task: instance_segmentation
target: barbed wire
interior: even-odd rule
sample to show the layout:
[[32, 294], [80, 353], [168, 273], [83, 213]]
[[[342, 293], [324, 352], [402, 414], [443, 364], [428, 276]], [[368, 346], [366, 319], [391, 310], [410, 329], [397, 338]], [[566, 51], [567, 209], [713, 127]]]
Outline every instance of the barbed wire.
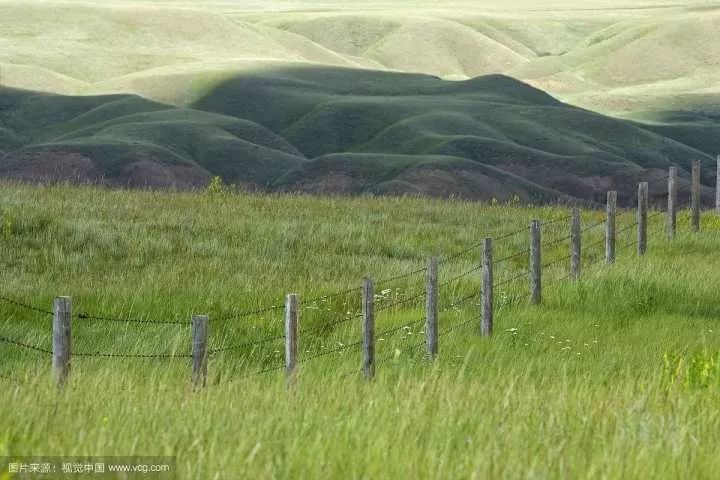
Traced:
[[549, 247], [554, 246], [562, 242], [569, 240], [571, 237], [571, 235], [566, 235], [566, 236], [541, 244], [544, 247]]
[[426, 297], [427, 292], [423, 290], [423, 292], [408, 297], [400, 300], [397, 300], [392, 303], [386, 305], [382, 305], [375, 308], [375, 312], [381, 312], [400, 305], [404, 305], [410, 302], [412, 302], [418, 299]]
[[0, 374], [0, 380], [17, 384], [18, 385], [24, 385], [28, 382], [18, 379], [20, 378], [15, 378], [2, 374]]
[[522, 233], [527, 233], [529, 229], [529, 227], [524, 227], [524, 228], [509, 232], [504, 234], [499, 234], [501, 235], [493, 239], [496, 241], [499, 241], [507, 239], [518, 235]]
[[454, 308], [465, 303], [473, 298], [480, 295], [478, 294], [480, 293], [472, 293], [454, 301], [450, 304], [440, 309], [439, 312], [444, 312]]
[[501, 258], [493, 262], [493, 265], [499, 265], [503, 263], [518, 257], [525, 255], [529, 255], [531, 249], [527, 248], [517, 252]]
[[462, 328], [472, 323], [477, 321], [477, 319], [473, 318], [455, 324], [449, 327], [444, 331], [439, 332], [438, 337], [449, 335]]
[[37, 377], [31, 380], [26, 377], [9, 376], [5, 374], [0, 374], [0, 380], [3, 380], [7, 382], [13, 383], [19, 386], [23, 386], [36, 384], [38, 381]]
[[606, 220], [602, 220], [602, 221], [597, 222], [588, 226], [581, 228], [580, 232], [581, 231], [583, 233], [598, 227], [599, 226], [604, 225], [606, 224]]
[[468, 247], [461, 251], [453, 254], [442, 256], [437, 260], [441, 264], [447, 263], [451, 261], [466, 255], [477, 250], [482, 246], [482, 241], [481, 243], [473, 244], [472, 246]]
[[[189, 325], [189, 321], [144, 319], [136, 318], [122, 318], [82, 312], [73, 316], [77, 319], [127, 323]], [[151, 358], [188, 358], [190, 354], [129, 354], [109, 352], [81, 352], [72, 354], [79, 357]], [[249, 342], [244, 342], [223, 347], [211, 348], [209, 354], [242, 348], [284, 339], [286, 335], [276, 335]], [[277, 310], [283, 309], [285, 305], [272, 305], [240, 312], [224, 319], [236, 319], [259, 315]], [[312, 304], [358, 291], [360, 287], [355, 287], [333, 292], [302, 301], [300, 305]], [[12, 298], [0, 296], [0, 301], [33, 311], [52, 316], [53, 312]], [[350, 321], [362, 315], [355, 315], [316, 326], [301, 333], [309, 335]], [[379, 283], [393, 283], [426, 272], [428, 267], [424, 267], [377, 281]], [[378, 312], [406, 304], [426, 296], [426, 292], [419, 293], [376, 308]], [[47, 354], [52, 352], [46, 349], [4, 337], [0, 337], [1, 342]], [[454, 254], [441, 257], [444, 263], [460, 257], [480, 247], [482, 243], [477, 243]], [[438, 287], [447, 285], [480, 270], [482, 266], [477, 266], [440, 283]], [[493, 287], [498, 288], [529, 275], [527, 271], [496, 283]], [[495, 240], [498, 241], [513, 237], [528, 231], [527, 227], [499, 235]], [[445, 311], [455, 307], [475, 297], [478, 293], [473, 293], [439, 310]], [[525, 249], [493, 262], [497, 265], [522, 255], [529, 253], [529, 249]], [[568, 215], [541, 222], [545, 225], [551, 225], [571, 219], [573, 215]], [[571, 254], [541, 265], [545, 268], [570, 259]], [[568, 235], [542, 244], [546, 247], [555, 245], [572, 237]], [[603, 220], [581, 228], [582, 233], [607, 223]], [[638, 225], [636, 221], [617, 230], [616, 234], [622, 233]], [[618, 251], [638, 244], [636, 240], [622, 245], [619, 241]], [[647, 219], [652, 219], [665, 213], [660, 210], [648, 214]], [[586, 248], [593, 248], [606, 240], [605, 239], [586, 245]], [[619, 210], [617, 218], [633, 212], [631, 210]], [[322, 351], [318, 356], [325, 355], [340, 350]], [[676, 192], [683, 191], [692, 185], [683, 185]], [[360, 342], [355, 342], [341, 349], [351, 348]], [[402, 325], [392, 329], [393, 331], [407, 327]], [[606, 206], [590, 201], [601, 207]]]
[[25, 309], [51, 316], [55, 314], [52, 311], [46, 310], [36, 306], [17, 300], [4, 296], [0, 296], [0, 301], [6, 302]]
[[[459, 252], [440, 258], [441, 262], [444, 263], [476, 250], [482, 246], [483, 242], [479, 242], [472, 245]], [[491, 238], [493, 241], [497, 242], [528, 232], [529, 226], [521, 229], [516, 230], [501, 234], [496, 237], [491, 234], [486, 234], [487, 238]], [[570, 216], [552, 220], [547, 222], [543, 222], [543, 224], [548, 225], [571, 218]]]
[[583, 207], [588, 209], [603, 210], [606, 208], [606, 204], [596, 201], [592, 199], [570, 198], [565, 198], [560, 201], [563, 205], [571, 207]]
[[617, 249], [619, 251], [623, 250], [629, 247], [631, 247], [637, 245], [638, 242], [637, 239], [635, 239], [631, 241], [620, 245]]
[[596, 247], [600, 245], [604, 245], [606, 243], [607, 239], [604, 237], [600, 239], [590, 243], [584, 244], [582, 246], [583, 249], [588, 249], [588, 250]]
[[386, 286], [389, 284], [392, 284], [398, 281], [427, 271], [427, 267], [423, 267], [406, 273], [379, 280], [376, 280], [375, 284]]
[[353, 287], [327, 294], [319, 296], [306, 300], [300, 301], [299, 304], [300, 306], [310, 304], [315, 304], [315, 303], [345, 295], [355, 292], [361, 291], [361, 289], [358, 285], [358, 287]]
[[637, 221], [634, 222], [621, 228], [616, 230], [616, 235], [620, 233], [622, 233], [635, 227], [638, 225]]
[[506, 279], [505, 279], [493, 285], [493, 288], [498, 288], [504, 286], [508, 284], [516, 281], [524, 277], [529, 277], [529, 271], [525, 271]]
[[615, 216], [617, 220], [621, 218], [623, 218], [628, 215], [635, 216], [636, 214], [636, 209], [632, 208], [628, 209], [618, 209]]
[[541, 220], [541, 224], [544, 226], [551, 225], [561, 222], [569, 220], [572, 218], [572, 215], [568, 215], [566, 216], [546, 221], [545, 220]]
[[0, 342], [18, 347], [52, 355], [52, 351], [39, 346], [12, 339], [4, 336], [0, 336]]
[[454, 282], [466, 277], [482, 269], [480, 265], [450, 278], [438, 284], [438, 288], [444, 286], [446, 286]]
[[108, 322], [123, 323], [153, 324], [162, 324], [185, 325], [190, 325], [191, 322], [186, 321], [168, 320], [135, 319], [127, 318], [108, 317], [90, 314], [81, 312], [72, 316], [81, 320], [92, 320]]
[[303, 331], [302, 329], [301, 333], [306, 334], [310, 334], [325, 330], [338, 325], [346, 323], [358, 318], [362, 318], [363, 314], [361, 313], [356, 314], [339, 319], [332, 322], [326, 323], [321, 324]]
[[392, 337], [401, 331], [407, 329], [411, 329], [416, 326], [421, 325], [425, 322], [425, 319], [421, 319], [416, 321], [403, 324], [399, 326], [389, 328], [375, 334], [375, 337], [379, 339], [383, 337], [391, 338]]
[[362, 346], [363, 342], [362, 340], [355, 342], [344, 344], [334, 348], [321, 351], [310, 355], [306, 357], [301, 356], [298, 362], [300, 364], [308, 362], [326, 355], [338, 353], [350, 349], [354, 349], [360, 346]]
[[253, 341], [248, 341], [228, 346], [211, 348], [208, 350], [208, 354], [211, 355], [227, 351], [236, 350], [241, 348], [254, 346], [280, 340], [285, 339], [285, 335], [285, 334], [268, 337]]
[[136, 354], [119, 353], [111, 352], [74, 352], [70, 355], [73, 357], [87, 358], [91, 357], [104, 358], [154, 358], [158, 359], [177, 358], [192, 358], [192, 354], [157, 353], [153, 354], [144, 354], [140, 353]]
[[542, 267], [544, 269], [555, 265], [571, 259], [572, 258], [572, 254], [567, 254], [569, 255], [566, 255], [546, 263], [541, 265], [541, 269]]
[[[91, 320], [121, 323], [154, 324], [164, 324], [185, 325], [191, 323], [186, 321], [172, 320], [161, 320], [115, 317], [92, 313], [82, 312], [75, 315], [74, 318], [85, 320]], [[217, 321], [235, 320], [260, 315], [285, 308], [284, 304], [276, 304], [249, 310], [218, 318]], [[322, 295], [300, 302], [300, 305], [306, 305], [355, 292], [360, 288], [354, 287]], [[395, 282], [427, 271], [427, 267], [422, 267], [406, 273], [378, 280], [377, 284], [385, 284]], [[30, 310], [49, 315], [53, 315], [52, 311], [46, 310], [33, 305], [6, 297], [0, 295], [0, 300]], [[459, 257], [479, 247], [482, 243], [477, 243], [455, 254], [442, 258], [446, 262]], [[506, 239], [527, 231], [527, 227], [502, 234], [494, 239], [497, 241]], [[571, 216], [565, 216], [542, 222], [547, 226], [571, 218]], [[479, 268], [465, 272], [462, 276], [468, 275]], [[403, 304], [410, 299], [396, 303]]]

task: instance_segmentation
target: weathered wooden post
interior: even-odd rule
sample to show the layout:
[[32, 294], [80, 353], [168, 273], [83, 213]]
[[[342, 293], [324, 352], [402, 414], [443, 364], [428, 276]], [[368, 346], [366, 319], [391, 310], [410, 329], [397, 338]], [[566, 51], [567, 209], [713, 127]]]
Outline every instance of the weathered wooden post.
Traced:
[[640, 256], [645, 254], [647, 247], [647, 220], [648, 198], [648, 182], [641, 182], [638, 186], [637, 226], [637, 251]]
[[286, 296], [285, 309], [285, 371], [287, 379], [292, 379], [297, 370], [298, 360], [298, 340], [297, 336], [298, 330], [298, 320], [299, 312], [297, 294], [289, 294]]
[[605, 255], [606, 263], [611, 264], [615, 262], [616, 252], [616, 219], [617, 197], [617, 191], [607, 191], [606, 216], [606, 230]]
[[677, 204], [677, 167], [669, 167], [668, 184], [668, 193], [667, 216], [666, 220], [667, 222], [667, 231], [668, 239], [671, 240], [675, 239], [677, 220], [676, 206]]
[[71, 368], [71, 334], [72, 302], [71, 297], [62, 296], [54, 299], [53, 315], [52, 352], [53, 357], [52, 362], [54, 377], [58, 387], [63, 387], [69, 376]]
[[426, 304], [426, 336], [427, 352], [431, 360], [435, 358], [438, 352], [438, 262], [437, 257], [431, 257], [428, 262], [427, 277]]
[[572, 280], [578, 280], [580, 276], [581, 272], [581, 216], [579, 208], [573, 208], [572, 212], [570, 241], [571, 245], [571, 254], [570, 275]]
[[482, 245], [482, 290], [481, 323], [481, 336], [491, 336], [493, 331], [493, 261], [492, 238], [484, 238]]
[[372, 379], [375, 374], [375, 362], [374, 358], [375, 354], [374, 333], [374, 282], [369, 278], [365, 278], [363, 282], [362, 295], [363, 331], [363, 371], [366, 379]]
[[716, 209], [716, 213], [720, 215], [720, 154], [718, 154], [716, 160], [716, 198], [715, 203]]
[[536, 305], [541, 303], [542, 276], [541, 255], [541, 224], [539, 220], [533, 220], [531, 223], [530, 262], [530, 300], [531, 304]]
[[692, 166], [692, 182], [691, 205], [691, 210], [692, 228], [693, 232], [699, 232], [700, 228], [700, 210], [701, 172], [700, 167], [701, 165], [699, 160], [694, 160]]
[[206, 386], [207, 375], [207, 350], [209, 331], [209, 317], [206, 315], [192, 315], [191, 319], [192, 323], [192, 384], [195, 389]]

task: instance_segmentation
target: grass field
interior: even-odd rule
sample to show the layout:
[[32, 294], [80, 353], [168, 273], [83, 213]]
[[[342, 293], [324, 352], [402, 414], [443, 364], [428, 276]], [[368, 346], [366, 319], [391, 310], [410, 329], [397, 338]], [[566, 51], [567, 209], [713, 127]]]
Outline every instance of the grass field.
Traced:
[[[720, 469], [720, 326], [716, 284], [720, 281], [720, 215], [704, 212], [701, 233], [690, 233], [688, 213], [680, 212], [677, 238], [666, 240], [663, 212], [651, 211], [649, 251], [636, 255], [634, 211], [620, 211], [617, 262], [604, 264], [604, 211], [583, 211], [583, 275], [579, 281], [568, 280], [568, 201], [603, 201], [606, 190], [617, 189], [621, 206], [633, 204], [637, 181], [650, 181], [651, 205], [664, 205], [666, 168], [678, 165], [684, 206], [691, 161], [702, 160], [703, 182], [710, 186], [720, 145], [719, 4], [699, 0], [471, 1], [148, 0], [0, 1], [0, 177], [0, 421], [0, 456], [173, 456], [178, 462], [175, 478], [526, 479], [712, 479]], [[72, 374], [60, 391], [51, 376], [52, 302], [60, 294], [73, 297]], [[376, 377], [369, 382], [361, 376], [361, 281], [367, 275], [376, 281]], [[479, 336], [480, 240], [495, 238], [495, 329], [492, 338]], [[440, 257], [440, 354], [432, 361], [425, 355], [425, 266], [431, 255]], [[192, 314], [210, 315], [208, 386], [195, 391], [189, 382]], [[289, 386], [284, 377], [283, 300], [289, 292], [300, 295], [299, 372]], [[535, 218], [543, 220], [543, 302], [528, 304], [528, 225]], [[119, 189], [70, 186], [55, 182], [105, 184]], [[186, 189], [191, 191], [123, 190], [118, 187]], [[0, 460], [0, 480], [13, 478]], [[706, 185], [704, 201], [715, 197]]]
[[[602, 226], [584, 232], [584, 275], [577, 284], [560, 279], [568, 272], [564, 260], [545, 270], [543, 305], [527, 306], [525, 279], [496, 288], [496, 331], [491, 340], [478, 337], [475, 299], [441, 313], [440, 355], [432, 365], [422, 355], [422, 300], [378, 311], [377, 331], [410, 325], [378, 342], [377, 378], [369, 384], [357, 375], [360, 354], [355, 347], [329, 354], [330, 348], [360, 340], [357, 321], [338, 322], [359, 309], [359, 282], [365, 274], [378, 279], [378, 306], [412, 298], [425, 285], [422, 272], [394, 281], [379, 281], [422, 268], [428, 255], [442, 255], [441, 307], [478, 290], [477, 274], [452, 279], [478, 264], [479, 250], [470, 248], [486, 235], [497, 237], [495, 259], [517, 255], [495, 267], [498, 280], [510, 279], [525, 269], [526, 233], [499, 238], [525, 228], [532, 217], [544, 219], [544, 262], [564, 259], [568, 209], [404, 198], [320, 198], [200, 192], [188, 193], [133, 192], [71, 187], [33, 187], [5, 184], [0, 188], [2, 295], [50, 310], [53, 296], [72, 295], [75, 311], [117, 318], [187, 321], [191, 312], [211, 315], [211, 347], [224, 347], [281, 334], [281, 311], [242, 317], [242, 312], [280, 303], [291, 290], [305, 300], [350, 287], [357, 290], [305, 305], [301, 312], [301, 365], [297, 386], [288, 391], [279, 369], [256, 375], [258, 369], [281, 367], [281, 342], [219, 352], [210, 359], [208, 388], [194, 394], [189, 388], [189, 365], [185, 359], [75, 357], [71, 382], [61, 394], [51, 386], [49, 356], [0, 342], [0, 455], [177, 455], [181, 478], [711, 478], [720, 466], [716, 450], [720, 428], [717, 401], [720, 386], [716, 251], [720, 246], [720, 223], [712, 213], [704, 214], [701, 235], [690, 234], [685, 213], [680, 216], [678, 239], [665, 241], [662, 214], [651, 217], [649, 253], [641, 259], [634, 254], [631, 211], [621, 214], [617, 264], [602, 266]], [[74, 319], [75, 353], [185, 353], [190, 343], [188, 326]], [[50, 317], [2, 301], [1, 335], [44, 348], [50, 347]], [[586, 227], [604, 219], [601, 212], [582, 212]]]

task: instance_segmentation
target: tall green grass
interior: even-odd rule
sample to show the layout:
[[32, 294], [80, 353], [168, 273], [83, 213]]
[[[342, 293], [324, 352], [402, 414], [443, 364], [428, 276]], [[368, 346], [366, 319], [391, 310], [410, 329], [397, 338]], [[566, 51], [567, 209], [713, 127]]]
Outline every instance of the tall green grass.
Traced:
[[[50, 309], [53, 296], [72, 295], [75, 310], [123, 318], [188, 321], [191, 312], [211, 315], [211, 345], [227, 346], [281, 334], [282, 311], [241, 317], [242, 312], [282, 302], [284, 293], [295, 292], [306, 299], [353, 287], [358, 290], [307, 306], [301, 312], [301, 366], [296, 386], [288, 390], [279, 369], [257, 374], [260, 369], [282, 365], [281, 341], [219, 353], [210, 359], [208, 388], [200, 392], [190, 391], [188, 359], [74, 358], [71, 383], [59, 394], [51, 383], [49, 356], [0, 343], [0, 455], [176, 455], [181, 478], [711, 478], [720, 465], [715, 449], [719, 439], [717, 354], [720, 346], [716, 292], [720, 222], [706, 213], [701, 235], [690, 235], [686, 215], [681, 215], [679, 236], [673, 243], [664, 240], [662, 215], [652, 218], [648, 255], [635, 257], [632, 228], [623, 233], [616, 265], [602, 265], [602, 227], [585, 232], [585, 269], [580, 283], [559, 280], [568, 272], [564, 262], [545, 272], [544, 304], [535, 308], [526, 304], [527, 281], [521, 279], [496, 290], [496, 334], [490, 339], [479, 338], [475, 300], [441, 313], [440, 356], [431, 365], [422, 354], [422, 324], [378, 341], [377, 378], [368, 384], [357, 373], [361, 356], [355, 347], [310, 359], [314, 354], [360, 339], [356, 320], [320, 328], [358, 310], [361, 277], [388, 278], [423, 267], [427, 256], [459, 253], [485, 236], [525, 229], [532, 218], [545, 219], [544, 237], [548, 244], [568, 234], [567, 209], [405, 198], [322, 198], [216, 193], [133, 192], [71, 187], [33, 187], [5, 184], [0, 190], [2, 221], [2, 295]], [[131, 324], [74, 319], [75, 352], [187, 352], [190, 343], [187, 325]], [[49, 348], [49, 316], [1, 303], [0, 335]], [[379, 305], [421, 292], [425, 281], [422, 273], [386, 285], [378, 283]], [[421, 301], [377, 313], [377, 331], [423, 319]], [[441, 289], [441, 306], [478, 289], [478, 275], [471, 274]], [[479, 249], [441, 264], [441, 282], [478, 265]], [[496, 259], [528, 247], [524, 232], [497, 243]], [[499, 281], [522, 272], [528, 259], [522, 254], [496, 268]], [[546, 263], [567, 254], [567, 242], [560, 241], [544, 251]], [[582, 212], [585, 225], [603, 219], [602, 212]], [[632, 223], [631, 213], [621, 216], [621, 226]]]

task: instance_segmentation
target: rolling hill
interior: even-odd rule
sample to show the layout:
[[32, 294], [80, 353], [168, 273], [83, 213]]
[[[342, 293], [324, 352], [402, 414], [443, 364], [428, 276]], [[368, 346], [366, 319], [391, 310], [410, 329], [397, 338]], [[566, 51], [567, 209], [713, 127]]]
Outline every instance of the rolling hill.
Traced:
[[567, 198], [600, 199], [606, 190], [617, 187], [623, 201], [630, 201], [637, 180], [662, 175], [671, 163], [687, 169], [692, 159], [706, 159], [707, 179], [711, 179], [711, 151], [717, 144], [717, 127], [709, 120], [685, 119], [681, 122], [651, 125], [608, 117], [562, 103], [546, 93], [509, 77], [498, 75], [483, 76], [464, 81], [449, 81], [426, 75], [329, 67], [299, 67], [268, 69], [205, 83], [206, 87], [187, 108], [163, 104], [131, 95], [63, 96], [4, 88], [0, 97], [0, 174], [25, 180], [69, 180], [138, 187], [153, 186], [184, 188], [204, 186], [213, 175], [249, 189], [345, 194], [420, 194], [487, 199], [508, 199], [515, 195], [526, 201], [546, 201]]
[[606, 114], [632, 118], [637, 112], [709, 109], [717, 113], [720, 69], [716, 33], [720, 20], [720, 5], [692, 0], [665, 2], [607, 0], [538, 2], [533, 0], [473, 2], [461, 1], [450, 4], [427, 1], [358, 0], [341, 4], [326, 1], [290, 0], [281, 2], [231, 1], [147, 1], [133, 0], [52, 2], [0, 0], [0, 83], [10, 87], [66, 94], [132, 93], [182, 107], [195, 100], [199, 79], [219, 69], [231, 77], [265, 68], [266, 64], [324, 66], [423, 73], [457, 81], [489, 74], [505, 74], [534, 85], [564, 101]]

